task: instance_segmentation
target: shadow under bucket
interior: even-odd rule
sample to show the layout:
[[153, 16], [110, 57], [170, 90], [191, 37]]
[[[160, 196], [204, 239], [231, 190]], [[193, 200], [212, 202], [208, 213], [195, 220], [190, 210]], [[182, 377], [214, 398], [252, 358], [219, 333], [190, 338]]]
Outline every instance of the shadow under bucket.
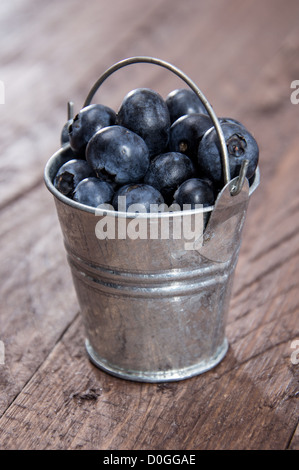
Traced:
[[[57, 151], [47, 163], [44, 175], [46, 185], [53, 195], [86, 333], [86, 350], [93, 364], [111, 374], [126, 379], [145, 382], [162, 382], [186, 379], [209, 370], [222, 360], [228, 349], [225, 328], [234, 274], [240, 248], [242, 230], [245, 219], [249, 198], [259, 184], [259, 168], [250, 187], [246, 177], [236, 195], [231, 192], [239, 182], [239, 177], [225, 183], [213, 207], [180, 212], [147, 213], [135, 215], [109, 210], [102, 211], [76, 202], [61, 194], [53, 185], [55, 175], [64, 162], [70, 159], [68, 146]], [[187, 216], [190, 223], [208, 220], [204, 230], [200, 230], [193, 239], [186, 238], [183, 227]], [[113, 236], [104, 238], [98, 229], [111, 226]], [[145, 235], [138, 238], [131, 235], [142, 222]], [[217, 118], [211, 110], [211, 116], [222, 139], [221, 129]], [[168, 236], [180, 228], [179, 237]], [[154, 233], [165, 236], [150, 236]]]

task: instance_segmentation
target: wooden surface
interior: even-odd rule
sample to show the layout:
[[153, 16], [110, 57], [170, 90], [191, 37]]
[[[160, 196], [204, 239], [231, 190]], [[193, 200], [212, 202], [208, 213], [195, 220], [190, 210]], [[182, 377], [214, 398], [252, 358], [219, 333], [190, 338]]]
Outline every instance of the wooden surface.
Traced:
[[[0, 166], [1, 243], [0, 248], [0, 287], [1, 295], [0, 340], [5, 350], [4, 364], [0, 364], [0, 449], [146, 449], [150, 450], [271, 449], [299, 449], [298, 410], [298, 366], [294, 341], [298, 341], [299, 281], [299, 105], [290, 103], [291, 82], [299, 78], [299, 2], [295, 0], [213, 0], [209, 1], [175, 0], [119, 0], [82, 2], [78, 0], [20, 0], [13, 2], [5, 0], [0, 5], [0, 80], [5, 84], [5, 104], [0, 104], [1, 151]], [[76, 110], [80, 109], [91, 86], [107, 67], [119, 60], [134, 55], [149, 55], [165, 59], [180, 68], [196, 82], [210, 101], [219, 116], [231, 116], [242, 121], [256, 137], [260, 147], [261, 184], [250, 203], [234, 285], [227, 327], [230, 349], [224, 360], [213, 370], [188, 380], [166, 384], [141, 384], [115, 378], [97, 369], [89, 361], [84, 350], [84, 333], [52, 197], [43, 184], [43, 166], [58, 147], [60, 131], [66, 119], [66, 102], [73, 99]], [[164, 70], [146, 65], [120, 71], [97, 93], [98, 100], [116, 109], [126, 92], [138, 86], [152, 87], [165, 96], [180, 82]]]

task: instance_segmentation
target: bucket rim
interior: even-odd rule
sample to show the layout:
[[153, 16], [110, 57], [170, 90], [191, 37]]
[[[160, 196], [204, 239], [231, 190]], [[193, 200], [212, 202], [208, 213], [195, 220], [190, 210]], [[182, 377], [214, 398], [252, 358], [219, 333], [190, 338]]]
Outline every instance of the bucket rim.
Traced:
[[[53, 181], [55, 175], [61, 165], [57, 166], [57, 161], [63, 157], [63, 152], [67, 152], [71, 149], [68, 143], [55, 152], [49, 159], [46, 164], [44, 170], [44, 181], [46, 186], [53, 196], [61, 202], [75, 209], [98, 216], [103, 215], [107, 216], [120, 217], [130, 219], [138, 218], [147, 219], [168, 218], [192, 215], [210, 213], [213, 211], [215, 205], [194, 209], [169, 212], [165, 211], [166, 212], [150, 213], [134, 213], [117, 211], [117, 210], [98, 208], [80, 203], [64, 195], [55, 188]], [[249, 198], [259, 185], [260, 181], [260, 175], [259, 166], [257, 166], [253, 182], [249, 187]], [[232, 182], [238, 179], [238, 177], [236, 177], [227, 184], [232, 184]], [[55, 173], [53, 171], [53, 167], [57, 167]]]

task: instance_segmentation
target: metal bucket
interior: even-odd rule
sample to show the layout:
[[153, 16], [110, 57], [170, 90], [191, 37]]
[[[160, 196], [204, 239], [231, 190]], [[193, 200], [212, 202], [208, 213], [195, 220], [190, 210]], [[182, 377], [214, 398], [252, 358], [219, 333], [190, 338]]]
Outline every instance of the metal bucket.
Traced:
[[[113, 375], [126, 379], [145, 382], [161, 382], [185, 379], [209, 370], [222, 360], [228, 349], [225, 328], [234, 274], [241, 242], [241, 234], [246, 214], [249, 197], [259, 184], [259, 170], [250, 186], [243, 173], [237, 178], [230, 180], [227, 151], [220, 124], [214, 112], [202, 93], [190, 79], [171, 65], [158, 59], [139, 57], [119, 62], [109, 69], [93, 87], [84, 105], [88, 105], [99, 86], [109, 75], [122, 66], [137, 62], [149, 62], [166, 67], [181, 77], [200, 97], [212, 119], [220, 140], [223, 162], [225, 184], [213, 207], [180, 212], [148, 213], [136, 215], [107, 210], [101, 211], [78, 203], [61, 194], [53, 185], [54, 178], [61, 165], [70, 158], [67, 145], [60, 149], [49, 160], [45, 169], [45, 182], [54, 199], [86, 333], [86, 349], [90, 359], [97, 366]], [[181, 237], [161, 236], [167, 226], [167, 235], [183, 225], [186, 216], [193, 218], [208, 216], [208, 221], [204, 231], [200, 231], [190, 243], [181, 229]], [[99, 239], [98, 226], [115, 227], [114, 238]], [[148, 236], [127, 236], [133, 233], [141, 223]], [[152, 229], [159, 237], [148, 237]]]

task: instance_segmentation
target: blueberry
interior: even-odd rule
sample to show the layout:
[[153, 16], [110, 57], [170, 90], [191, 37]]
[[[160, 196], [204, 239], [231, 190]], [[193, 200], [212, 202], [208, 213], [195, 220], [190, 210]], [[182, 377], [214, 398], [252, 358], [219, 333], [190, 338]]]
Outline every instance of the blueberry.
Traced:
[[192, 89], [175, 89], [167, 95], [166, 102], [170, 115], [171, 123], [175, 122], [178, 118], [184, 115], [196, 113], [207, 114], [206, 108], [202, 103], [200, 99]]
[[59, 190], [63, 194], [69, 197], [72, 197], [73, 192], [80, 181], [87, 177], [94, 175], [93, 171], [89, 164], [85, 160], [77, 159], [72, 159], [63, 164], [58, 171], [56, 175], [54, 180], [54, 184], [55, 188]]
[[[159, 191], [150, 185], [141, 183], [139, 184], [130, 184], [122, 186], [115, 194], [112, 201], [113, 207], [117, 210], [125, 211], [127, 212], [134, 203], [140, 205], [137, 212], [150, 212], [151, 206], [153, 204], [160, 206], [162, 204], [164, 208], [164, 201], [163, 197]], [[119, 199], [119, 197], [125, 197], [125, 199]]]
[[93, 207], [97, 207], [102, 204], [110, 203], [113, 197], [114, 193], [113, 187], [107, 182], [99, 180], [97, 177], [89, 177], [82, 180], [76, 187], [73, 196], [73, 200], [80, 203]]
[[211, 183], [207, 180], [196, 178], [192, 178], [183, 182], [176, 191], [174, 195], [174, 201], [183, 209], [183, 204], [190, 204], [192, 209], [194, 209], [196, 204], [201, 204], [205, 207], [214, 205], [215, 199], [213, 188]]
[[86, 149], [86, 158], [99, 177], [104, 175], [108, 181], [113, 181], [119, 184], [138, 182], [142, 180], [149, 166], [149, 152], [146, 144], [141, 137], [128, 129], [118, 125], [114, 125], [102, 129], [95, 134], [90, 140]]
[[156, 92], [147, 88], [138, 88], [128, 93], [125, 97], [121, 105], [117, 115], [117, 124], [121, 125], [131, 130], [142, 137], [146, 143], [149, 149], [150, 157], [163, 152], [167, 146], [169, 137], [170, 119], [168, 109], [166, 104], [162, 97]]
[[194, 167], [190, 158], [182, 153], [176, 152], [166, 152], [168, 153], [161, 154], [155, 157], [151, 162], [148, 170], [144, 178], [144, 183], [151, 185], [160, 191], [164, 198], [166, 203], [168, 204], [172, 202], [173, 193], [183, 181], [194, 176]]
[[[243, 126], [230, 122], [225, 122], [221, 124], [226, 143], [228, 154], [230, 171], [232, 179], [238, 176], [240, 171], [241, 165], [244, 159], [248, 159], [249, 163], [246, 176], [249, 180], [254, 174], [258, 163], [259, 155], [259, 149], [256, 141], [252, 135]], [[211, 128], [204, 135], [199, 145], [198, 152], [198, 163], [200, 171], [215, 184], [218, 188], [224, 185], [222, 162], [219, 139], [217, 134], [215, 128]]]
[[173, 123], [170, 129], [169, 150], [172, 151], [183, 153], [190, 157], [194, 163], [197, 162], [197, 154], [200, 141], [207, 130], [213, 126], [213, 122], [207, 114], [194, 113], [192, 114], [182, 116]]
[[114, 111], [110, 108], [101, 104], [92, 104], [81, 109], [70, 124], [68, 128], [70, 145], [73, 151], [84, 158], [87, 144], [91, 137], [99, 130], [104, 127], [115, 124], [116, 115]]

